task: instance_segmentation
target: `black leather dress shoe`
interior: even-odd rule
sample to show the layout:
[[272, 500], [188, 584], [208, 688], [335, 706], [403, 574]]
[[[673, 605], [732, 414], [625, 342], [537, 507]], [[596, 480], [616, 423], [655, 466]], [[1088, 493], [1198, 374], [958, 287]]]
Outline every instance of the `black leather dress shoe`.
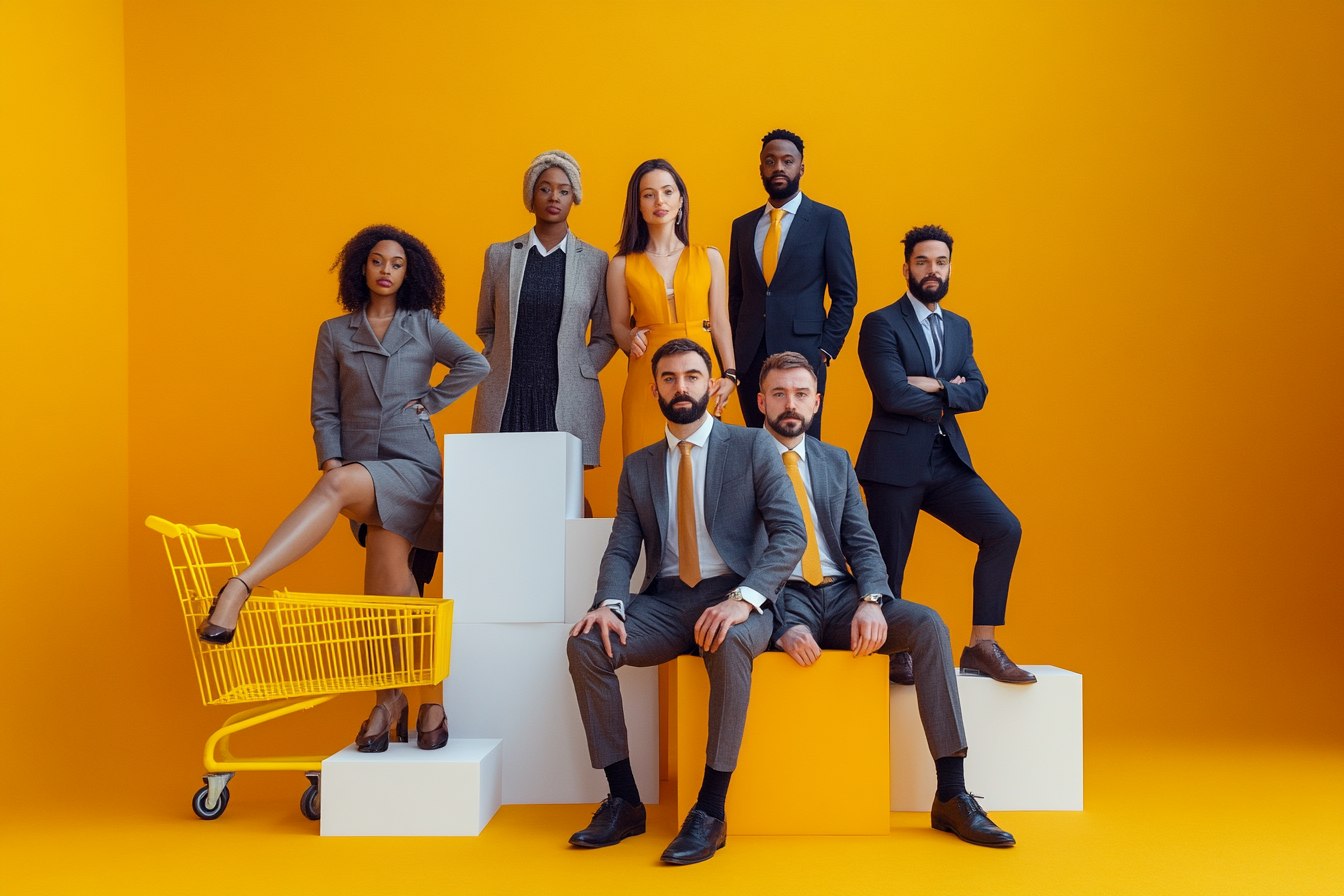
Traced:
[[931, 813], [932, 827], [937, 830], [953, 833], [964, 841], [978, 845], [1001, 848], [1015, 846], [1015, 838], [992, 822], [972, 794], [962, 793], [947, 802], [941, 802], [935, 797]]
[[705, 861], [713, 857], [717, 850], [726, 845], [726, 822], [715, 818], [698, 809], [692, 809], [688, 814], [678, 835], [661, 855], [662, 862], [677, 865], [687, 865]]
[[892, 683], [909, 686], [915, 685], [912, 656], [908, 651], [902, 651], [891, 655], [890, 660], [889, 678]]
[[629, 837], [645, 833], [646, 821], [646, 810], [644, 804], [634, 805], [621, 798], [609, 796], [598, 808], [588, 826], [570, 837], [569, 842], [574, 846], [586, 848], [600, 848], [614, 845]]

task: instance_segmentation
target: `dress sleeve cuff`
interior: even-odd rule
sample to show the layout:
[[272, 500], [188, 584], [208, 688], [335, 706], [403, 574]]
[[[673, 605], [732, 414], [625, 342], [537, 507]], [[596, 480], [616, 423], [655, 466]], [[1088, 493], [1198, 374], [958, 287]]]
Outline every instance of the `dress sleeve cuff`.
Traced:
[[754, 609], [757, 613], [763, 613], [762, 607], [765, 601], [765, 597], [752, 588], [746, 587], [738, 587], [744, 600], [751, 604]]
[[626, 618], [624, 605], [624, 601], [617, 599], [610, 599], [602, 602], [601, 606], [612, 610], [623, 622]]

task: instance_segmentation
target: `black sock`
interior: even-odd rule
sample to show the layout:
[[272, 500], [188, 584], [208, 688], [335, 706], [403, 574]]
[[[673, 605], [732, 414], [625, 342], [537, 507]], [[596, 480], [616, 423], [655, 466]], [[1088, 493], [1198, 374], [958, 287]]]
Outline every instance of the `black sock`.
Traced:
[[717, 771], [706, 765], [703, 782], [694, 808], [699, 810], [721, 821], [725, 821], [725, 801], [732, 773], [731, 771]]
[[625, 758], [604, 768], [608, 783], [611, 796], [620, 798], [633, 805], [637, 806], [641, 804], [639, 793], [629, 758]]
[[937, 779], [936, 801], [946, 802], [961, 794], [966, 793], [964, 778], [964, 756], [950, 756], [935, 759]]

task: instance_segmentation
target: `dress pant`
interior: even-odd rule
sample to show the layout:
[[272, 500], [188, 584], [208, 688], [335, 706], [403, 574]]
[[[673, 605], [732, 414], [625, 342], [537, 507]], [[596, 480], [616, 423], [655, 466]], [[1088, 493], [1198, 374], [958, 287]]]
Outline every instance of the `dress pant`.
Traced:
[[[745, 373], [739, 373], [740, 385], [737, 391], [745, 425], [754, 428], [761, 428], [764, 424], [764, 416], [757, 405], [761, 369], [767, 356], [763, 339], [755, 357], [747, 367]], [[826, 399], [823, 397], [822, 407], [814, 417], [807, 434], [821, 440], [821, 421]], [[824, 396], [827, 368], [823, 364], [816, 369], [818, 380], [818, 392]]]
[[[622, 645], [613, 633], [610, 638], [613, 657], [607, 656], [597, 627], [568, 641], [569, 666], [594, 768], [604, 768], [630, 756], [617, 669], [625, 665], [643, 667], [660, 665], [682, 655], [699, 653], [694, 638], [694, 626], [705, 610], [723, 601], [727, 593], [743, 581], [740, 576], [726, 575], [704, 579], [693, 589], [674, 577], [658, 577], [649, 592], [630, 596], [626, 611], [626, 645]], [[774, 614], [768, 608], [762, 614], [753, 611], [745, 622], [733, 626], [715, 652], [702, 654], [710, 682], [706, 765], [721, 772], [735, 770], [750, 694], [753, 660], [769, 646]]]
[[[887, 640], [876, 652], [884, 656], [908, 650], [912, 658], [918, 708], [931, 755], [936, 759], [957, 754], [967, 747], [948, 629], [935, 610], [906, 600], [884, 598], [882, 610], [888, 626]], [[805, 582], [789, 581], [776, 605], [776, 623], [772, 644], [788, 629], [800, 624], [806, 626], [823, 650], [851, 650], [851, 622], [860, 605], [857, 585], [852, 578], [844, 577], [831, 584], [813, 586]]]
[[935, 438], [926, 470], [917, 484], [910, 486], [895, 486], [868, 480], [862, 480], [870, 521], [888, 570], [891, 592], [900, 597], [904, 572], [920, 510], [925, 511], [980, 547], [973, 576], [973, 625], [1004, 625], [1006, 604], [1012, 572], [1021, 539], [1021, 523], [981, 477], [960, 461], [944, 436]]

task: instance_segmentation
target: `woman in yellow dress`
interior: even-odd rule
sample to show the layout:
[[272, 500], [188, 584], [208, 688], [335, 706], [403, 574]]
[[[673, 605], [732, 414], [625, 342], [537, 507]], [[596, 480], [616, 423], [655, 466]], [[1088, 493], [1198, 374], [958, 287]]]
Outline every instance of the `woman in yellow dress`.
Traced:
[[629, 181], [619, 250], [607, 270], [607, 292], [612, 328], [618, 344], [629, 356], [628, 377], [622, 400], [623, 456], [662, 439], [666, 421], [658, 405], [649, 359], [663, 344], [675, 338], [692, 338], [718, 357], [724, 369], [712, 386], [710, 410], [720, 418], [737, 381], [726, 295], [726, 278], [723, 260], [718, 249], [689, 243], [689, 202], [685, 184], [669, 162], [657, 158], [640, 164]]

